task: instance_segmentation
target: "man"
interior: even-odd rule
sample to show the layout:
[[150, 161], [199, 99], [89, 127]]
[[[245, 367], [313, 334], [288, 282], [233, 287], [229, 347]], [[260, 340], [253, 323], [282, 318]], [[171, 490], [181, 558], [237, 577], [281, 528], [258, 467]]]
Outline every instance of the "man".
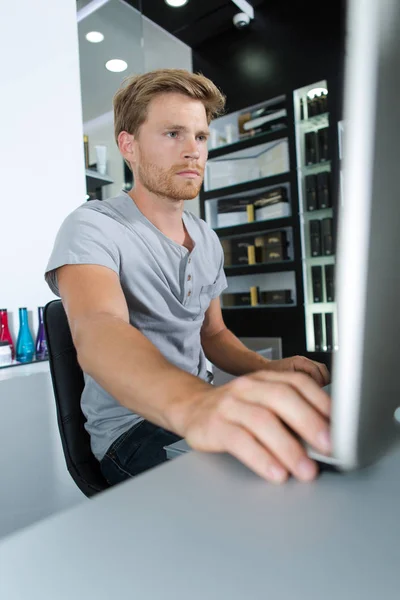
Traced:
[[[85, 203], [66, 218], [58, 234], [45, 276], [52, 290], [62, 298], [85, 379], [82, 403], [93, 451], [111, 485], [167, 460], [163, 447], [183, 437], [196, 450], [231, 453], [261, 476], [273, 482], [282, 482], [291, 474], [304, 481], [316, 477], [316, 464], [307, 457], [298, 436], [323, 452], [329, 452], [329, 398], [321, 388], [330, 381], [326, 367], [300, 356], [272, 362], [247, 349], [225, 326], [218, 297], [226, 286], [222, 249], [216, 234], [201, 220], [184, 210], [184, 200], [196, 198], [201, 187], [207, 156], [207, 141], [210, 121], [223, 110], [225, 98], [208, 78], [181, 70], [160, 70], [131, 78], [114, 97], [115, 136], [122, 155], [134, 173], [134, 188], [112, 199]], [[205, 357], [218, 367], [240, 378], [218, 388], [208, 384]]]

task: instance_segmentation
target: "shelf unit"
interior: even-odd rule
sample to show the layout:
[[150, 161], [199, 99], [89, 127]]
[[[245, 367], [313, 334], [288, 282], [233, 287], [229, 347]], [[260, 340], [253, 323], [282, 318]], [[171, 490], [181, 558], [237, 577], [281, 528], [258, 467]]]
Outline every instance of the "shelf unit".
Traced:
[[[234, 140], [210, 149], [204, 187], [200, 194], [200, 209], [202, 218], [213, 228], [222, 242], [228, 239], [232, 241], [285, 231], [288, 244], [287, 259], [265, 263], [224, 265], [228, 286], [225, 294], [244, 293], [255, 286], [261, 291], [290, 290], [293, 302], [285, 304], [267, 304], [259, 303], [253, 306], [224, 306], [224, 293], [222, 296], [222, 308], [226, 325], [238, 336], [275, 336], [281, 338], [284, 357], [305, 351], [305, 337], [303, 307], [303, 288], [299, 225], [297, 217], [298, 210], [295, 142], [293, 124], [293, 106], [291, 93], [226, 115], [212, 122], [210, 129], [219, 132], [222, 138], [226, 128]], [[267, 106], [272, 112], [276, 107], [280, 116], [280, 126], [272, 131], [262, 132], [244, 139], [239, 139], [238, 130], [239, 115], [248, 112], [254, 112]], [[233, 217], [224, 214], [219, 202], [245, 203], [275, 194], [278, 187], [287, 200], [268, 207], [255, 210], [253, 221], [247, 222], [246, 211]], [[211, 135], [211, 143], [215, 142], [216, 136]]]
[[86, 188], [88, 195], [91, 192], [96, 192], [100, 188], [107, 185], [114, 183], [112, 179], [109, 176], [100, 174], [100, 173], [92, 169], [85, 169], [86, 181]]
[[[335, 301], [327, 302], [326, 297], [327, 292], [326, 265], [335, 265], [333, 234], [335, 229], [333, 196], [332, 155], [331, 139], [328, 135], [330, 124], [330, 113], [326, 111], [309, 117], [308, 113], [309, 99], [320, 94], [316, 90], [326, 90], [326, 95], [329, 99], [327, 81], [320, 81], [293, 91], [295, 123], [296, 148], [299, 206], [299, 220], [301, 239], [301, 251], [304, 297], [304, 314], [306, 333], [306, 351], [311, 352], [330, 352], [336, 349], [338, 344], [337, 329], [337, 307]], [[330, 205], [321, 209], [318, 204], [322, 189], [317, 187], [318, 178], [308, 177], [320, 175], [328, 173]], [[312, 221], [320, 221], [319, 226], [330, 228], [332, 239], [326, 236], [329, 242], [324, 245], [323, 232], [320, 237], [321, 249], [318, 253], [318, 244], [311, 246], [311, 226], [318, 228]], [[324, 130], [328, 145], [328, 157], [325, 151], [321, 152], [320, 130]], [[318, 152], [324, 155], [324, 161], [319, 161]], [[332, 334], [329, 333], [331, 318], [332, 320]], [[313, 287], [313, 275], [314, 273], [315, 295]], [[328, 312], [333, 317], [325, 317]], [[309, 164], [310, 158], [316, 159]], [[314, 153], [313, 142], [316, 143]], [[317, 314], [322, 317], [313, 317]]]

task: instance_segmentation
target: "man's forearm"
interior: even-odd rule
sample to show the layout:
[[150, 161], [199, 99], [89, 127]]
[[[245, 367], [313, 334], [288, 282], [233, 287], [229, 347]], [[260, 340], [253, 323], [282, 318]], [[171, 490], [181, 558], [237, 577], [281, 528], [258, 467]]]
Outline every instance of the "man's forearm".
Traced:
[[197, 377], [191, 375], [169, 363], [154, 345], [141, 333], [123, 320], [107, 315], [98, 315], [82, 319], [73, 324], [72, 331], [80, 365], [85, 372], [91, 376], [109, 393], [123, 405], [154, 423], [184, 437], [185, 425], [194, 396], [208, 390], [212, 387]]
[[218, 333], [211, 336], [202, 336], [202, 346], [208, 360], [220, 369], [233, 375], [239, 376], [259, 370], [264, 369], [270, 361], [256, 353], [248, 349], [232, 332], [225, 328]]

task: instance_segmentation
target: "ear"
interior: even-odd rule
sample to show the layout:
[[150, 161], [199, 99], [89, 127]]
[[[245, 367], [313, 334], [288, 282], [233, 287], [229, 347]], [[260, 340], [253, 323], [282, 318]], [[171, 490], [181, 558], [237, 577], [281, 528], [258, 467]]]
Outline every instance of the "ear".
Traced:
[[136, 162], [134, 136], [130, 134], [125, 131], [121, 131], [118, 136], [118, 146], [121, 153], [124, 159], [128, 161], [131, 164]]

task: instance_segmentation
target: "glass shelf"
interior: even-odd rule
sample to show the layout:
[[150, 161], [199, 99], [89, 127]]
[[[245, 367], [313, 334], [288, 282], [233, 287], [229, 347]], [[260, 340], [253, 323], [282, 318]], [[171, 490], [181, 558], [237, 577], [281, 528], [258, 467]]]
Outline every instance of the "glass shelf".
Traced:
[[331, 169], [331, 162], [332, 161], [329, 160], [318, 163], [317, 163], [310, 165], [305, 165], [299, 168], [300, 171], [305, 175], [311, 174], [315, 174], [326, 171]]
[[15, 367], [28, 365], [37, 363], [48, 362], [49, 358], [44, 358], [46, 359], [36, 359], [32, 361], [22, 363], [15, 360], [10, 364], [4, 365], [0, 365], [0, 369], [3, 369]]
[[258, 304], [253, 306], [249, 305], [241, 306], [226, 307], [222, 306], [221, 308], [224, 310], [230, 310], [247, 309], [268, 308], [296, 308], [295, 302], [290, 304]]
[[209, 159], [213, 158], [217, 155], [227, 155], [240, 149], [251, 146], [251, 147], [256, 146], [265, 139], [266, 140], [271, 140], [276, 137], [284, 137], [287, 130], [287, 123], [270, 131], [265, 131], [239, 138], [233, 142], [225, 143], [209, 149]]
[[303, 128], [312, 130], [318, 128], [326, 127], [329, 126], [329, 113], [327, 112], [317, 115], [313, 116], [308, 119], [298, 121], [297, 124]]

